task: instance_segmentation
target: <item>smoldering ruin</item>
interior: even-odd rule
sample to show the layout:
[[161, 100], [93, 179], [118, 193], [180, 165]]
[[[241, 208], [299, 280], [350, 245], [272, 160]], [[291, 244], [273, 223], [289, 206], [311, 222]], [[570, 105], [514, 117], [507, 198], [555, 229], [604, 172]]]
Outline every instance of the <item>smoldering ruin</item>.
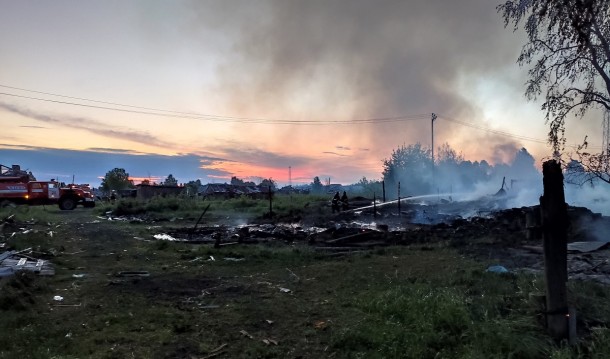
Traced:
[[[325, 256], [342, 256], [374, 250], [389, 246], [414, 245], [432, 249], [438, 245], [447, 245], [456, 248], [463, 254], [494, 265], [505, 267], [507, 271], [541, 273], [544, 268], [540, 211], [540, 205], [512, 208], [506, 207], [514, 198], [510, 193], [501, 192], [479, 198], [458, 200], [455, 196], [434, 195], [410, 197], [383, 203], [362, 197], [354, 197], [350, 202], [350, 210], [317, 218], [282, 216], [274, 220], [259, 219], [247, 224], [178, 227], [163, 233], [155, 233], [154, 238], [161, 241], [174, 241], [213, 246], [219, 248], [237, 245], [262, 244], [281, 246], [308, 247]], [[610, 285], [610, 217], [592, 211], [584, 207], [568, 206], [569, 223], [567, 227], [568, 245], [568, 271], [571, 279], [591, 280]], [[121, 218], [125, 220], [142, 221], [138, 218]], [[151, 226], [153, 232], [159, 227]]]

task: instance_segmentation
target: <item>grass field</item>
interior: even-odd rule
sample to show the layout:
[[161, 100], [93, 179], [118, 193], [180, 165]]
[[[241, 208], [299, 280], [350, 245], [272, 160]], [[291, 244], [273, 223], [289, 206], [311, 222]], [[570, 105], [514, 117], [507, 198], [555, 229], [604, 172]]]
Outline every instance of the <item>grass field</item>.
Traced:
[[[610, 358], [608, 288], [589, 283], [570, 283], [570, 300], [578, 309], [582, 341], [574, 348], [549, 340], [543, 327], [542, 280], [533, 274], [501, 275], [485, 272], [487, 264], [463, 256], [446, 243], [384, 248], [337, 258], [314, 252], [304, 243], [273, 242], [269, 244], [233, 246], [216, 249], [212, 246], [156, 241], [151, 236], [172, 227], [191, 227], [203, 208], [199, 202], [190, 211], [181, 203], [174, 214], [166, 209], [157, 213], [177, 220], [156, 222], [111, 221], [98, 218], [101, 213], [119, 207], [60, 211], [54, 208], [3, 209], [0, 220], [14, 212], [16, 223], [5, 225], [2, 232], [6, 246], [15, 249], [32, 248], [34, 257], [49, 259], [56, 267], [56, 276], [38, 277], [25, 273], [0, 280], [0, 358], [477, 358]], [[239, 211], [239, 203], [224, 203], [205, 217], [218, 222]], [[128, 271], [148, 272], [148, 276], [121, 276]], [[330, 209], [311, 205], [317, 216]], [[60, 303], [52, 298], [58, 295], [64, 298]], [[280, 209], [294, 212], [297, 207]], [[34, 229], [24, 234], [22, 228]]]

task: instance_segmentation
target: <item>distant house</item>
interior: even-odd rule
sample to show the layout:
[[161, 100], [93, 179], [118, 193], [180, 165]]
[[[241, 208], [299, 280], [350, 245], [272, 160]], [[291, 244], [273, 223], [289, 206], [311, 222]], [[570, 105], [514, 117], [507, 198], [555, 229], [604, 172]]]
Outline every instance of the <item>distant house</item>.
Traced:
[[137, 192], [137, 199], [149, 199], [157, 196], [161, 197], [176, 196], [180, 195], [184, 191], [184, 187], [178, 186], [151, 185], [150, 185], [146, 184], [136, 184]]
[[201, 186], [198, 194], [203, 197], [210, 198], [230, 198], [230, 185], [226, 184], [207, 184]]
[[340, 184], [331, 184], [324, 186], [325, 191], [330, 194], [333, 194], [337, 192], [341, 192], [344, 190], [342, 185]]
[[264, 198], [267, 192], [258, 186], [252, 185], [233, 185], [224, 183], [226, 184], [209, 184], [201, 186], [199, 193], [200, 196], [208, 198], [219, 198], [224, 199], [233, 198], [241, 196], [247, 196], [253, 198]]

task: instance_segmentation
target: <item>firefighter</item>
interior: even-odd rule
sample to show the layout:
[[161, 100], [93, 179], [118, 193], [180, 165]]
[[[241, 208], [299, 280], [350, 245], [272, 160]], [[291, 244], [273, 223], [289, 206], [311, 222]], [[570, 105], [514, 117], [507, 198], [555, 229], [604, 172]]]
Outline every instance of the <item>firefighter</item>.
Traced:
[[332, 213], [339, 212], [340, 210], [339, 201], [340, 203], [340, 197], [339, 192], [336, 192], [331, 202], [332, 212]]
[[341, 198], [342, 205], [341, 203], [342, 209], [343, 211], [348, 210], [349, 207], [348, 198], [345, 190]]

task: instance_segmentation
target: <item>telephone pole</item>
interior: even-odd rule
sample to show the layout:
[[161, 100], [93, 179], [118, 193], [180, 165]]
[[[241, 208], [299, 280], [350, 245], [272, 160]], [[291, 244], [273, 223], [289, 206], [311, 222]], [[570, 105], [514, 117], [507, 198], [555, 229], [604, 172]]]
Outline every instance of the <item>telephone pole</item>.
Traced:
[[431, 115], [431, 149], [432, 169], [432, 178], [433, 188], [432, 188], [434, 191], [435, 183], [435, 167], [434, 146], [434, 122], [437, 118], [437, 114], [433, 113]]

